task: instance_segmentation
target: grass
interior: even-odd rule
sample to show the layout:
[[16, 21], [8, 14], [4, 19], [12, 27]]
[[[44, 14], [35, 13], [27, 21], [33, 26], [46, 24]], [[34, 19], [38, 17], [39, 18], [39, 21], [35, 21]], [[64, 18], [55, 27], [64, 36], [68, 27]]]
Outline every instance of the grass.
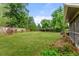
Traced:
[[56, 40], [57, 40], [62, 36], [58, 33], [50, 32], [25, 32], [23, 33], [16, 33], [12, 35], [0, 35], [0, 55], [3, 56], [37, 56], [42, 55], [40, 54], [41, 52], [42, 51], [46, 49], [49, 49], [50, 48], [49, 45]]

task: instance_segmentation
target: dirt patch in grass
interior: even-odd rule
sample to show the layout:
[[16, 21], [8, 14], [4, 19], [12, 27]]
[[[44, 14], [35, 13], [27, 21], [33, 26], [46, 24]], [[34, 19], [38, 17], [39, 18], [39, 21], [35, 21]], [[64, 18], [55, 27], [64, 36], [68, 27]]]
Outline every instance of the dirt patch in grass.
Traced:
[[50, 48], [64, 48], [62, 47], [67, 46], [72, 50], [76, 52], [79, 52], [79, 50], [76, 48], [74, 43], [70, 40], [69, 36], [65, 36], [67, 37], [63, 37], [54, 42], [50, 45], [49, 44]]
[[61, 39], [60, 37], [60, 39], [52, 44], [53, 47], [63, 47], [65, 42], [62, 37]]

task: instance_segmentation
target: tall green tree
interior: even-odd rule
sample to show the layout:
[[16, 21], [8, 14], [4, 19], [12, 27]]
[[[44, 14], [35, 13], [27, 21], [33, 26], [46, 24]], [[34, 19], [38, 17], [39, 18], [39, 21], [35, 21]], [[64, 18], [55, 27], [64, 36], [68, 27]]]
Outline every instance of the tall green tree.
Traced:
[[0, 3], [0, 26], [5, 26], [7, 24], [5, 23], [9, 21], [10, 20], [6, 17], [4, 17], [4, 13], [6, 12], [6, 8], [3, 8], [7, 5], [6, 4]]
[[44, 19], [41, 21], [42, 28], [47, 29], [48, 29], [52, 26], [49, 24], [51, 24], [50, 20]]
[[52, 13], [52, 21], [51, 25], [52, 25], [54, 30], [57, 31], [64, 31], [67, 25], [67, 24], [64, 19], [64, 12], [62, 11], [64, 11], [63, 7], [60, 6], [59, 8]]
[[29, 12], [26, 7], [27, 7], [27, 4], [19, 3], [11, 3], [7, 4], [5, 8], [8, 10], [3, 14], [11, 20], [7, 23], [7, 26], [14, 27], [27, 28], [27, 26], [28, 22], [27, 24], [28, 16], [28, 12]]
[[28, 21], [28, 25], [29, 29], [34, 31], [35, 30], [37, 29], [36, 25], [34, 21], [34, 18], [31, 16], [30, 16]]
[[39, 30], [41, 29], [41, 25], [39, 23], [37, 26], [38, 31]]

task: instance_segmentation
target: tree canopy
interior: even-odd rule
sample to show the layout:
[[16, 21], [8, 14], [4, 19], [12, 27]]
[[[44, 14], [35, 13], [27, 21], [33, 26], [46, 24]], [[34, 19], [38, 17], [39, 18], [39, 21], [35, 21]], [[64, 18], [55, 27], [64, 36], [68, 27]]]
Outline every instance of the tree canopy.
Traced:
[[1, 14], [0, 19], [0, 26], [16, 27], [19, 28], [24, 28], [32, 30], [36, 30], [39, 29], [37, 30], [42, 29], [49, 29], [50, 30], [51, 29], [53, 31], [59, 31], [57, 32], [63, 31], [68, 27], [67, 23], [64, 19], [64, 11], [63, 13], [64, 9], [64, 8], [60, 6], [59, 8], [58, 8], [53, 12], [51, 14], [52, 19], [51, 20], [47, 19], [42, 19], [42, 21], [40, 22], [41, 23], [36, 26], [36, 24], [35, 24], [33, 16], [30, 16], [29, 13], [30, 12], [27, 8], [27, 6], [30, 4], [24, 3], [9, 3], [7, 4], [0, 4], [0, 9], [1, 7], [0, 12], [0, 16]]
[[67, 26], [67, 24], [64, 18], [64, 11], [63, 7], [60, 6], [57, 10], [54, 11], [54, 13], [52, 13], [51, 17], [52, 15], [52, 22], [51, 20], [52, 24], [50, 25], [52, 25], [54, 30], [57, 31], [64, 31]]
[[41, 21], [42, 28], [43, 28], [47, 29], [51, 27], [51, 23], [50, 25], [51, 21], [50, 20], [44, 19]]
[[60, 7], [55, 10], [52, 14], [51, 17], [52, 15], [52, 20], [44, 19], [41, 21], [42, 28], [45, 29], [51, 29], [53, 31], [57, 31], [58, 32], [63, 31], [69, 26], [66, 24], [69, 24], [65, 21], [64, 16], [64, 12], [62, 11], [64, 11], [63, 7], [60, 6]]
[[28, 16], [28, 10], [24, 7], [26, 7], [26, 4], [18, 3], [9, 3], [11, 4], [6, 4], [5, 8], [8, 10], [4, 13], [4, 16], [9, 18], [10, 20], [11, 21], [7, 22], [7, 26], [14, 27], [20, 27], [27, 28], [27, 24]]

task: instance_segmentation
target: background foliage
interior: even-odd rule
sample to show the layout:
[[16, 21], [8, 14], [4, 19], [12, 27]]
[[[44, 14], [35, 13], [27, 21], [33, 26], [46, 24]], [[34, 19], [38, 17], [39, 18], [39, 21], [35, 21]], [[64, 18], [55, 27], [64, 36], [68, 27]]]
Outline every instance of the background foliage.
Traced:
[[68, 23], [65, 21], [64, 16], [64, 11], [63, 13], [64, 9], [64, 8], [60, 6], [59, 8], [58, 8], [53, 12], [51, 14], [52, 19], [48, 20], [50, 19], [42, 19], [42, 22], [41, 20], [40, 24], [37, 25], [35, 24], [33, 16], [30, 16], [29, 13], [30, 12], [27, 8], [28, 5], [29, 7], [29, 4], [21, 3], [11, 3], [7, 4], [0, 4], [0, 12], [1, 16], [0, 17], [0, 26], [4, 26], [15, 27], [24, 28], [32, 30], [36, 31], [34, 30], [41, 30], [41, 29], [45, 31], [48, 31], [46, 30], [51, 31], [59, 32], [62, 31], [66, 31], [64, 30], [68, 28]]

